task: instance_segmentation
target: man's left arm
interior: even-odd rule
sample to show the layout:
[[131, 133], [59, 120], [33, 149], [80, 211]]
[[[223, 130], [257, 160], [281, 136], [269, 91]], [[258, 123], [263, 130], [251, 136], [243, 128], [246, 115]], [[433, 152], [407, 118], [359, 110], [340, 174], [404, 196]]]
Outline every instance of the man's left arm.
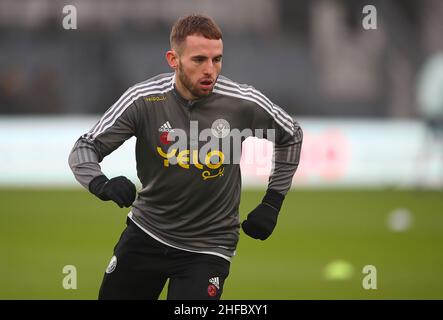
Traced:
[[272, 161], [272, 168], [266, 193], [262, 201], [253, 211], [248, 214], [247, 218], [242, 224], [242, 228], [244, 232], [253, 238], [263, 240], [267, 239], [271, 234], [276, 226], [278, 215], [282, 206], [285, 197], [291, 186], [294, 175], [298, 167], [303, 137], [303, 133], [298, 123], [291, 118], [285, 111], [276, 105], [270, 103], [268, 104], [261, 104], [254, 113], [253, 129], [263, 129], [263, 137], [273, 142], [274, 149]]

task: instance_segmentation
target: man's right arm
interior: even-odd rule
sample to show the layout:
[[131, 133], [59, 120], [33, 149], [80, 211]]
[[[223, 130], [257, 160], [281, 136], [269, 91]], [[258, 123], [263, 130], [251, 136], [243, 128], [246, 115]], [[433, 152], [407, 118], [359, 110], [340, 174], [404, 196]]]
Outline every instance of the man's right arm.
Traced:
[[81, 136], [76, 142], [69, 156], [69, 165], [77, 181], [92, 193], [102, 200], [112, 200], [117, 203], [120, 207], [129, 207], [135, 199], [136, 192], [135, 187], [131, 181], [126, 178], [121, 176], [109, 179], [106, 176], [102, 171], [99, 163], [109, 154], [119, 147], [124, 141], [137, 134], [138, 128], [138, 122], [137, 107], [134, 101], [124, 99], [126, 92], [103, 116], [90, 131]]

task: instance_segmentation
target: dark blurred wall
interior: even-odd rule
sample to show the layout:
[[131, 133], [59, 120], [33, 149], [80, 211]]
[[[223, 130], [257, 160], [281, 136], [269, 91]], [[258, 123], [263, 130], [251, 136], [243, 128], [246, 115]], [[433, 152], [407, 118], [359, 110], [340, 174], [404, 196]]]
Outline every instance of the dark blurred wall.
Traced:
[[[145, 1], [89, 1], [72, 1], [78, 8], [78, 30], [63, 30], [61, 9], [67, 1], [58, 2], [54, 7], [48, 0], [20, 1], [0, 0], [0, 114], [102, 113], [130, 86], [157, 74], [170, 71], [163, 57], [169, 46], [169, 29], [176, 17], [192, 12], [202, 12], [212, 15], [223, 29], [225, 48], [223, 74], [236, 81], [252, 84], [289, 112], [296, 115], [333, 116], [410, 117], [416, 115], [413, 94], [416, 74], [425, 59], [440, 44], [435, 30], [443, 30], [443, 6], [436, 0], [417, 1], [381, 0], [367, 2], [362, 0], [274, 1], [259, 0], [229, 1], [223, 5], [216, 1]], [[378, 30], [364, 30], [361, 25], [362, 9], [365, 4], [374, 4], [378, 11]]]

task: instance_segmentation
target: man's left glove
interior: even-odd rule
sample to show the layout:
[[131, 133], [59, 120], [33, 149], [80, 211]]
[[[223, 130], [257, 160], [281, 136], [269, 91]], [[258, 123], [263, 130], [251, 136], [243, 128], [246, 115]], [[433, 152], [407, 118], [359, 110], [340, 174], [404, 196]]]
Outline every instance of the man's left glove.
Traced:
[[278, 215], [282, 205], [285, 196], [281, 194], [274, 190], [270, 189], [266, 193], [262, 201], [253, 211], [249, 213], [246, 220], [242, 224], [242, 228], [245, 233], [251, 237], [255, 239], [265, 240], [270, 236], [276, 226]]
[[90, 192], [97, 196], [99, 198], [104, 201], [112, 200], [121, 208], [126, 207], [130, 207], [134, 201], [136, 196], [136, 187], [130, 180], [123, 176], [115, 177], [109, 180], [104, 174], [100, 176], [96, 177], [90, 182], [89, 187]]

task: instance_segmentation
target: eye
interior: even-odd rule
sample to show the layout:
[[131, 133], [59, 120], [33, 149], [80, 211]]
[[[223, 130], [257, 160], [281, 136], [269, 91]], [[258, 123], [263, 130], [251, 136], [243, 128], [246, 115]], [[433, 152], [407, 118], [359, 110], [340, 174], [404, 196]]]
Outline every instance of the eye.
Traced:
[[216, 63], [217, 63], [221, 62], [222, 58], [223, 57], [217, 57], [212, 60]]
[[200, 63], [204, 62], [205, 58], [203, 57], [197, 57], [193, 58], [193, 61], [199, 63]]

